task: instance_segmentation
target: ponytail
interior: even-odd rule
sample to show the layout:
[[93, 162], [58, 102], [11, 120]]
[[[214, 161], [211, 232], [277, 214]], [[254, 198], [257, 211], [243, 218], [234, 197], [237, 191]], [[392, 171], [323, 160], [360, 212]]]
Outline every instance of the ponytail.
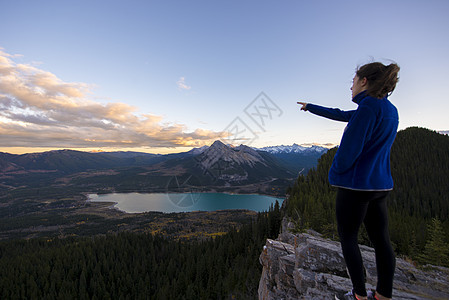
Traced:
[[363, 78], [367, 78], [368, 84], [367, 95], [377, 98], [383, 98], [390, 95], [394, 90], [399, 79], [398, 75], [400, 68], [396, 63], [392, 63], [387, 66], [379, 62], [374, 62], [362, 66], [356, 71], [356, 75], [361, 79]]

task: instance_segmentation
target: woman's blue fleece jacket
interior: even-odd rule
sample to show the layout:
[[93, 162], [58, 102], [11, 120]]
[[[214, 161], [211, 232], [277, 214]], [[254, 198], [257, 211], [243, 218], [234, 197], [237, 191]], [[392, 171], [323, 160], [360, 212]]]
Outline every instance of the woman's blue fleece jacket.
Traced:
[[396, 135], [399, 121], [398, 112], [395, 106], [386, 98], [380, 99], [369, 96], [364, 91], [354, 97], [352, 101], [358, 104], [357, 110], [345, 111], [338, 109], [324, 107], [312, 104], [307, 104], [306, 109], [312, 113], [334, 120], [348, 122], [343, 135], [338, 149], [329, 172], [329, 181], [331, 185], [350, 189], [374, 191], [389, 190], [393, 189], [393, 181], [390, 168], [390, 151]]

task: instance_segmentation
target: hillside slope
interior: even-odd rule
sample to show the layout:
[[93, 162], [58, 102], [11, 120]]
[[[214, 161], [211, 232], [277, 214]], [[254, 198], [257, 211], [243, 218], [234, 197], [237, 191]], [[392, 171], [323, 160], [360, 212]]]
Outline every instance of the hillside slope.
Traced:
[[0, 153], [0, 172], [21, 171], [25, 172], [30, 171], [46, 171], [59, 172], [68, 174], [88, 170], [96, 170], [121, 167], [126, 166], [152, 164], [158, 155], [142, 153], [139, 155], [135, 153], [131, 154], [124, 152], [98, 153], [94, 153], [70, 150], [56, 150], [46, 152], [17, 155], [6, 153]]

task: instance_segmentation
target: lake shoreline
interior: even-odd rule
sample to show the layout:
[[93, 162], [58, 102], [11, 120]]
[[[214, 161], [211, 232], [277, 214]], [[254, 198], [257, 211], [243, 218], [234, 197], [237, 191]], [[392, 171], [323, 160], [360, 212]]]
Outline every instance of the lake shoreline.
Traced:
[[100, 203], [107, 204], [109, 209], [127, 214], [139, 214], [149, 212], [174, 213], [186, 213], [198, 211], [205, 212], [225, 210], [248, 210], [257, 212], [268, 211], [270, 206], [277, 201], [281, 204], [286, 198], [271, 195], [252, 193], [243, 194], [239, 193], [221, 192], [209, 192], [178, 193], [174, 192], [164, 193], [144, 193], [140, 192], [118, 193], [116, 192], [104, 194], [92, 193], [84, 193], [86, 203]]

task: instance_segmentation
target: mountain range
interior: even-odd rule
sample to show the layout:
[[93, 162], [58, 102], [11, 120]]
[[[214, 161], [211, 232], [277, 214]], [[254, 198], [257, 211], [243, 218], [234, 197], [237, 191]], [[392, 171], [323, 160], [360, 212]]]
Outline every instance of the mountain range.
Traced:
[[33, 153], [18, 155], [6, 153], [0, 153], [0, 188], [5, 187], [9, 189], [13, 189], [20, 186], [37, 187], [45, 184], [50, 185], [56, 181], [91, 186], [101, 182], [101, 186], [120, 190], [124, 186], [128, 189], [133, 189], [133, 185], [148, 188], [166, 188], [171, 189], [184, 184], [199, 186], [231, 187], [266, 182], [289, 180], [296, 178], [298, 173], [306, 171], [316, 165], [318, 158], [328, 150], [322, 147], [314, 147], [308, 148], [297, 145], [254, 148], [243, 145], [236, 147], [226, 145], [220, 141], [216, 141], [210, 146], [206, 146], [185, 152], [163, 155], [138, 152], [85, 152], [70, 150], [58, 150], [39, 153]]
[[[263, 152], [267, 152], [272, 156], [282, 160], [286, 158], [290, 155], [295, 158], [305, 158], [305, 160], [310, 162], [309, 166], [302, 166], [307, 169], [316, 165], [316, 160], [329, 149], [318, 146], [306, 147], [295, 144], [288, 146], [274, 146], [259, 148], [253, 148], [243, 145], [236, 147], [226, 145], [219, 141], [215, 141], [211, 146], [205, 146], [185, 152], [164, 155], [139, 152], [124, 151], [110, 152], [86, 152], [71, 150], [58, 150], [36, 153], [30, 153], [18, 155], [0, 152], [0, 172], [5, 173], [36, 170], [47, 171], [58, 171], [68, 173], [77, 172], [92, 169], [100, 169], [130, 166], [140, 166], [153, 164], [174, 159], [198, 156], [202, 157], [206, 156], [211, 158], [211, 160], [202, 162], [202, 167], [207, 168], [219, 161], [218, 157], [228, 162], [236, 161], [239, 164], [249, 164], [253, 166], [258, 162], [264, 164]], [[285, 163], [290, 164], [290, 162], [287, 158]]]

